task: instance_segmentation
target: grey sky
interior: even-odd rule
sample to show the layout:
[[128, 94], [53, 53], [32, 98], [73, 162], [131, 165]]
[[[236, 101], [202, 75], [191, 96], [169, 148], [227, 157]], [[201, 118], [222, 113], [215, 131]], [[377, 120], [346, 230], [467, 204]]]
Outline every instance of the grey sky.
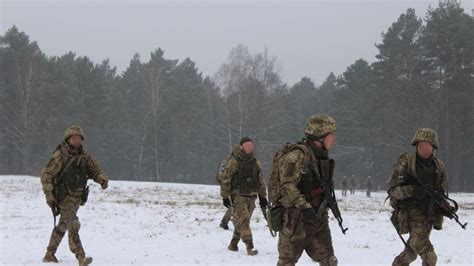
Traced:
[[[109, 1], [10, 1], [0, 0], [0, 27], [2, 34], [14, 24], [38, 42], [43, 52], [49, 55], [60, 55], [72, 50], [79, 55], [86, 55], [96, 62], [109, 58], [112, 66], [118, 66], [118, 73], [124, 71], [134, 53], [139, 52], [143, 61], [148, 60], [150, 52], [159, 47], [163, 49], [167, 58], [184, 60], [187, 56], [195, 61], [204, 75], [214, 75], [227, 56], [231, 48], [240, 43], [247, 45], [253, 52], [263, 51], [265, 45], [277, 56], [282, 67], [283, 80], [291, 85], [303, 76], [308, 76], [319, 84], [331, 72], [340, 74], [359, 57], [373, 61], [377, 52], [374, 44], [381, 41], [381, 32], [385, 30], [409, 7], [415, 8], [418, 16], [424, 17], [430, 4], [436, 6], [438, 1], [358, 1], [354, 0], [338, 1], [301, 1], [296, 3], [287, 1]], [[462, 5], [470, 15], [474, 0], [465, 0]]]

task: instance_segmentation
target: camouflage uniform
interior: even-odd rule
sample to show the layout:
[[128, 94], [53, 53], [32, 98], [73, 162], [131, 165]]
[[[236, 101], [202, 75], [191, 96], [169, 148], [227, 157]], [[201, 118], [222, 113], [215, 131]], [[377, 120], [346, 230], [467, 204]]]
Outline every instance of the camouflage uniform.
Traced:
[[[279, 254], [278, 266], [295, 265], [304, 251], [315, 261], [325, 266], [337, 265], [337, 260], [334, 254], [330, 229], [328, 223], [328, 212], [327, 208], [323, 211], [321, 219], [317, 219], [316, 214], [323, 199], [321, 188], [313, 175], [318, 174], [327, 182], [333, 185], [332, 178], [334, 167], [334, 161], [328, 158], [328, 151], [317, 148], [306, 139], [298, 143], [299, 148], [288, 153], [282, 157], [279, 166], [281, 200], [278, 200], [284, 208], [283, 221], [283, 227], [279, 234], [278, 248]], [[335, 131], [335, 120], [327, 115], [315, 115], [310, 118], [305, 129], [306, 135], [321, 138]], [[318, 166], [320, 173], [314, 173], [309, 166], [314, 161]], [[313, 213], [314, 219], [308, 219], [306, 215], [308, 211]]]
[[229, 249], [234, 251], [238, 250], [237, 245], [241, 238], [246, 245], [248, 254], [254, 256], [257, 252], [254, 248], [252, 235], [250, 227], [250, 220], [255, 207], [255, 201], [258, 195], [261, 203], [264, 198], [266, 202], [266, 191], [263, 179], [261, 163], [255, 159], [254, 155], [248, 155], [243, 152], [240, 145], [235, 145], [232, 152], [225, 161], [220, 170], [219, 177], [221, 189], [221, 196], [224, 200], [229, 198], [232, 202], [232, 214], [234, 226], [233, 236], [230, 244]]
[[373, 184], [371, 176], [369, 176], [366, 181], [365, 184], [367, 197], [370, 197], [371, 195], [371, 191], [373, 187]]
[[344, 176], [341, 182], [341, 183], [342, 196], [347, 196], [347, 189], [348, 183], [347, 178], [348, 177]]
[[[53, 229], [45, 257], [42, 261], [49, 262], [58, 262], [54, 255], [66, 231], [68, 231], [69, 244], [70, 250], [74, 253], [80, 264], [84, 265], [91, 262], [92, 258], [86, 258], [85, 253], [79, 235], [80, 223], [76, 214], [80, 206], [84, 204], [82, 197], [85, 192], [87, 179], [91, 178], [97, 183], [101, 184], [103, 189], [107, 188], [108, 182], [107, 177], [103, 175], [96, 162], [88, 153], [83, 150], [82, 146], [79, 148], [75, 148], [68, 143], [69, 137], [73, 135], [79, 135], [84, 139], [84, 132], [77, 126], [72, 126], [66, 130], [65, 139], [55, 150], [51, 158], [42, 170], [41, 179], [42, 186], [48, 205], [54, 210], [57, 206], [57, 211], [60, 215], [59, 224]], [[67, 164], [69, 168], [62, 174], [61, 181], [56, 180]], [[83, 174], [85, 179], [80, 178]]]
[[[408, 245], [394, 260], [392, 265], [397, 266], [407, 266], [416, 259], [417, 255], [421, 257], [424, 266], [431, 266], [436, 265], [437, 256], [429, 239], [431, 229], [442, 230], [443, 215], [435, 215], [435, 217], [428, 217], [427, 212], [430, 199], [425, 194], [420, 186], [412, 179], [413, 177], [420, 181], [423, 185], [438, 189], [444, 193], [447, 193], [447, 177], [445, 168], [443, 162], [433, 156], [427, 159], [423, 159], [415, 153], [410, 154], [406, 153], [401, 155], [394, 164], [390, 181], [390, 187], [388, 191], [391, 206], [395, 209], [392, 215], [392, 221], [400, 234], [404, 234], [409, 233]], [[415, 134], [412, 144], [416, 146], [421, 141], [430, 143], [436, 150], [438, 147], [437, 133], [430, 129], [419, 129]]]
[[355, 194], [355, 189], [357, 184], [356, 180], [356, 176], [354, 175], [352, 175], [350, 179], [349, 184], [350, 194]]

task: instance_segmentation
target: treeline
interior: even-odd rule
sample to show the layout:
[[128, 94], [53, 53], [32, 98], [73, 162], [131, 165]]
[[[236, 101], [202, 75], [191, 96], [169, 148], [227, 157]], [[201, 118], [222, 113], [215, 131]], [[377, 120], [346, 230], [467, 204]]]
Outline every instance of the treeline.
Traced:
[[[338, 125], [336, 146], [332, 154], [338, 163], [336, 177], [355, 174], [363, 179], [370, 174], [380, 188], [384, 186], [393, 162], [400, 153], [415, 150], [409, 144], [414, 132], [419, 127], [432, 127], [440, 134], [440, 149], [436, 155], [446, 162], [452, 190], [474, 191], [474, 92], [474, 19], [462, 10], [458, 1], [441, 1], [439, 6], [428, 11], [424, 19], [419, 18], [413, 9], [409, 9], [383, 33], [376, 61], [372, 63], [360, 58], [339, 75], [330, 73], [324, 83], [317, 85], [307, 77], [290, 86], [282, 81], [278, 59], [267, 50], [255, 54], [243, 45], [235, 46], [214, 77], [203, 77], [194, 61], [188, 58], [181, 60], [167, 58], [162, 49], [155, 49], [146, 63], [136, 54], [125, 71], [118, 74], [108, 61], [94, 63], [87, 57], [70, 52], [61, 56], [48, 56], [41, 52], [39, 45], [13, 25], [0, 39], [0, 174], [37, 174], [61, 139], [65, 128], [72, 124], [80, 124], [86, 132], [85, 146], [95, 156], [106, 173], [113, 179], [141, 180], [198, 183], [213, 183], [219, 162], [242, 136], [254, 138], [258, 157], [267, 169], [273, 152], [283, 143], [295, 141], [302, 137], [304, 123], [310, 114], [327, 113], [335, 117]], [[297, 55], [307, 58], [312, 55]]]

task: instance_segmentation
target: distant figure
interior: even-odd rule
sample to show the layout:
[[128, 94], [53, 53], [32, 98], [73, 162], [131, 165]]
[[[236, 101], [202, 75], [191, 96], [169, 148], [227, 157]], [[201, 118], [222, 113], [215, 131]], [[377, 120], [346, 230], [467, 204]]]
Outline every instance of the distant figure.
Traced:
[[367, 197], [370, 197], [371, 195], [371, 191], [373, 187], [373, 183], [371, 177], [372, 176], [368, 176], [367, 181], [366, 179], [365, 185], [366, 189]]
[[350, 194], [353, 195], [351, 194], [355, 194], [355, 190], [357, 182], [356, 181], [356, 176], [354, 175], [352, 175], [349, 183]]
[[344, 176], [341, 182], [342, 195], [343, 197], [347, 196], [347, 193], [348, 181], [346, 176]]

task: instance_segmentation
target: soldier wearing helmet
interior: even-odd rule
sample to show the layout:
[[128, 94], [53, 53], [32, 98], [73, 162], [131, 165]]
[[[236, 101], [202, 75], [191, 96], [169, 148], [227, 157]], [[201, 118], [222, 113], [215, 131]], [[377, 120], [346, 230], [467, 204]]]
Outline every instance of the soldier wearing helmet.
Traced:
[[[279, 256], [278, 265], [295, 265], [304, 251], [315, 261], [324, 266], [332, 266], [337, 265], [337, 259], [334, 254], [330, 230], [328, 223], [328, 208], [322, 210], [321, 217], [317, 213], [323, 200], [321, 185], [315, 180], [315, 175], [318, 175], [334, 187], [333, 176], [335, 161], [329, 158], [329, 153], [335, 141], [336, 122], [331, 116], [322, 114], [310, 116], [304, 130], [305, 136], [294, 148], [282, 156], [279, 162], [279, 187], [281, 194], [280, 204], [284, 207], [283, 226], [279, 236], [278, 248]], [[318, 173], [314, 172], [311, 166], [314, 162], [318, 167]]]
[[416, 131], [411, 143], [417, 149], [412, 153], [405, 153], [399, 156], [393, 167], [388, 193], [391, 205], [394, 209], [391, 220], [400, 235], [409, 234], [408, 244], [405, 248], [394, 260], [392, 265], [399, 266], [405, 266], [416, 260], [417, 256], [420, 256], [424, 265], [429, 266], [436, 265], [437, 257], [429, 238], [432, 228], [438, 230], [442, 229], [443, 216], [438, 214], [428, 214], [430, 198], [419, 184], [437, 189], [443, 193], [447, 193], [447, 175], [443, 162], [434, 156], [434, 152], [439, 146], [437, 133], [433, 129], [427, 128], [421, 128]]
[[41, 181], [43, 190], [46, 197], [46, 202], [52, 210], [54, 216], [60, 215], [59, 223], [54, 228], [52, 232], [46, 254], [43, 259], [43, 262], [59, 262], [55, 256], [56, 251], [66, 231], [68, 231], [69, 245], [70, 249], [75, 255], [80, 265], [89, 265], [92, 261], [92, 257], [86, 257], [79, 235], [80, 223], [76, 214], [80, 206], [86, 203], [88, 191], [87, 180], [92, 179], [104, 189], [108, 188], [108, 179], [101, 171], [97, 163], [83, 148], [82, 143], [86, 137], [81, 127], [74, 125], [66, 129], [63, 141], [57, 147], [53, 153], [51, 158], [44, 167], [41, 174]]

